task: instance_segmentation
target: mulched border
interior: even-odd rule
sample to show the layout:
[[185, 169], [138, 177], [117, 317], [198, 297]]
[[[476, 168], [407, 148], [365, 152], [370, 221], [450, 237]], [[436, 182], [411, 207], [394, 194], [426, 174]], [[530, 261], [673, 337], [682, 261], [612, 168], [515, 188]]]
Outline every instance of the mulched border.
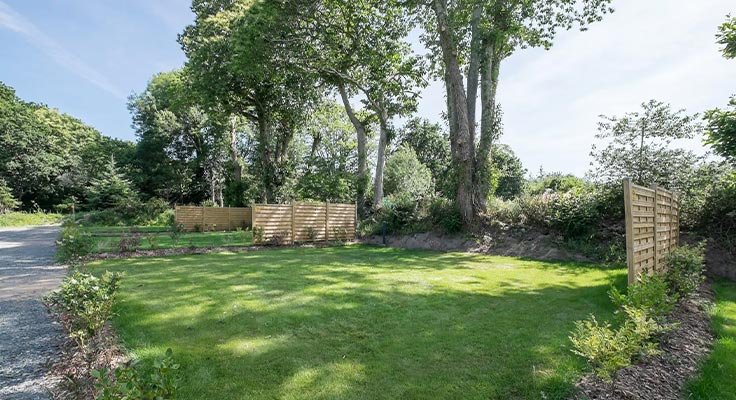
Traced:
[[688, 380], [696, 375], [700, 363], [710, 352], [714, 336], [710, 322], [711, 318], [709, 310], [714, 305], [714, 294], [708, 283], [704, 283], [692, 298], [679, 304], [671, 316], [672, 321], [680, 325], [663, 338], [660, 346], [661, 354], [644, 358], [638, 364], [622, 369], [612, 383], [607, 383], [591, 374], [585, 376], [577, 384], [578, 393], [573, 399], [610, 400], [678, 400], [683, 399], [683, 391]]
[[101, 260], [152, 257], [156, 257], [176, 255], [193, 255], [204, 254], [228, 251], [229, 252], [245, 252], [266, 250], [281, 249], [316, 248], [336, 247], [357, 244], [358, 242], [322, 242], [318, 243], [308, 243], [289, 245], [265, 245], [243, 246], [226, 246], [214, 247], [192, 248], [176, 248], [149, 250], [137, 250], [130, 252], [114, 252], [98, 253], [90, 255], [85, 258], [86, 262]]

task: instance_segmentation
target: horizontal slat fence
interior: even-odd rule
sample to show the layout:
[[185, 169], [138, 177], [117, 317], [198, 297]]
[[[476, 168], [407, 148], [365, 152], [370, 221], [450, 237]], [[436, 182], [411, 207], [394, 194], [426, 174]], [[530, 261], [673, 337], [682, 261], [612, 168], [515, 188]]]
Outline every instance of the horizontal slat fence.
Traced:
[[286, 243], [340, 240], [355, 240], [357, 219], [355, 204], [294, 202], [296, 203], [276, 205], [270, 204], [253, 204], [253, 230], [263, 230], [259, 235], [254, 235], [254, 241], [266, 242], [279, 241]]
[[251, 208], [230, 208], [187, 206], [175, 206], [175, 219], [176, 223], [181, 225], [185, 231], [224, 231], [233, 230], [237, 228], [247, 228], [252, 227]]
[[668, 190], [658, 187], [649, 188], [633, 184], [627, 177], [624, 181], [624, 193], [626, 224], [626, 239], [628, 274], [628, 280], [630, 284], [635, 282], [642, 273], [659, 273], [665, 269], [664, 258], [679, 242], [679, 200], [676, 194]]

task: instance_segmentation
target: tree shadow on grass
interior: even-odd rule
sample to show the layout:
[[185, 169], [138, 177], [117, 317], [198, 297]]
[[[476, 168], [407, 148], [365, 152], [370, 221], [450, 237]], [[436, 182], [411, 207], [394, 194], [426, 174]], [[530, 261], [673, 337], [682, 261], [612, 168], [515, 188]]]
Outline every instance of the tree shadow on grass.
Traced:
[[182, 366], [182, 398], [527, 398], [565, 398], [583, 363], [569, 353], [567, 336], [575, 321], [593, 313], [604, 315], [613, 311], [606, 294], [610, 281], [622, 286], [626, 275], [589, 268], [588, 273], [571, 274], [566, 263], [529, 266], [529, 261], [426, 251], [355, 249], [287, 249], [270, 252], [197, 256], [106, 262], [100, 268], [128, 270], [115, 321], [127, 345], [146, 362], [172, 347]]

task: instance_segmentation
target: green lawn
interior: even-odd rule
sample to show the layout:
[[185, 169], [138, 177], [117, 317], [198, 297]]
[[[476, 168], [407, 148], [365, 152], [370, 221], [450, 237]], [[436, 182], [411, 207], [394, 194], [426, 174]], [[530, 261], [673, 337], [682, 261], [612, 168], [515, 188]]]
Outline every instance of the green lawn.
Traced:
[[714, 288], [716, 295], [716, 307], [713, 314], [712, 324], [718, 338], [711, 354], [702, 367], [698, 378], [692, 381], [689, 387], [690, 394], [689, 399], [703, 399], [736, 400], [736, 283], [732, 282], [723, 281], [714, 283]]
[[[236, 232], [231, 232], [183, 233], [176, 242], [169, 234], [144, 233], [140, 234], [140, 249], [146, 250], [153, 249], [188, 248], [188, 247], [201, 248], [227, 246], [248, 246], [252, 245], [252, 232], [248, 231], [244, 231]], [[96, 244], [96, 251], [100, 252], [117, 251], [121, 236], [93, 236]], [[152, 239], [155, 243], [151, 243]]]
[[63, 217], [62, 214], [38, 212], [9, 212], [7, 213], [0, 213], [0, 227], [16, 227], [55, 224], [60, 223]]
[[279, 249], [249, 252], [98, 261], [89, 266], [96, 274], [108, 270], [125, 272], [114, 323], [131, 354], [146, 365], [171, 347], [181, 367], [180, 399], [397, 399], [401, 398], [524, 399], [536, 398], [559, 399], [570, 393], [574, 381], [585, 369], [584, 361], [570, 353], [568, 335], [575, 321], [594, 313], [602, 318], [610, 317], [613, 307], [606, 293], [612, 283], [622, 287], [625, 283], [625, 270], [571, 262], [539, 262], [512, 258], [350, 245], [344, 247]]

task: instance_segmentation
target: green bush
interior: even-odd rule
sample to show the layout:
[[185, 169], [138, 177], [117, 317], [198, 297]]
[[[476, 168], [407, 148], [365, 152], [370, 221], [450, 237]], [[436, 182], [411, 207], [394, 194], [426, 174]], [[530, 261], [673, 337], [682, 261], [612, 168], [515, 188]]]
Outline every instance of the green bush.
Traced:
[[107, 272], [100, 278], [77, 271], [65, 278], [60, 289], [52, 293], [46, 297], [47, 304], [54, 310], [65, 313], [70, 317], [68, 327], [71, 337], [76, 340], [82, 348], [88, 339], [94, 337], [112, 315], [112, 308], [115, 295], [119, 286], [120, 274]]
[[575, 322], [576, 327], [570, 337], [573, 347], [572, 351], [586, 359], [596, 375], [607, 381], [612, 381], [617, 371], [631, 365], [632, 361], [642, 356], [656, 354], [658, 344], [655, 339], [670, 328], [660, 324], [641, 310], [625, 306], [626, 319], [616, 330], [608, 324], [600, 325], [593, 315], [587, 320]]
[[529, 196], [540, 195], [548, 191], [555, 193], [565, 193], [574, 190], [579, 190], [585, 188], [587, 184], [581, 179], [572, 175], [564, 175], [561, 173], [548, 173], [527, 182], [524, 192]]
[[97, 400], [131, 400], [135, 399], [154, 400], [175, 399], [177, 390], [176, 373], [180, 366], [174, 362], [172, 349], [167, 349], [164, 358], [154, 361], [153, 370], [150, 374], [145, 374], [133, 364], [118, 368], [113, 373], [107, 369], [93, 370], [90, 374], [98, 380], [95, 386], [98, 392]]
[[463, 224], [462, 215], [459, 208], [455, 202], [441, 197], [436, 197], [431, 201], [429, 208], [429, 216], [433, 225], [440, 228], [447, 233], [452, 233], [459, 232], [462, 228]]
[[667, 281], [664, 276], [655, 274], [656, 275], [644, 275], [634, 285], [629, 285], [625, 294], [614, 287], [609, 291], [609, 295], [613, 303], [621, 309], [631, 308], [643, 311], [648, 316], [660, 323], [664, 324], [666, 320], [666, 316], [671, 313], [678, 299], [678, 294], [670, 294], [669, 286]]
[[699, 286], [704, 281], [705, 261], [704, 263], [705, 242], [702, 242], [696, 246], [685, 245], [674, 248], [666, 255], [665, 260], [667, 267], [666, 278], [672, 291], [684, 298], [689, 297]]
[[13, 197], [10, 189], [2, 178], [0, 178], [0, 215], [13, 210], [20, 206], [21, 203]]
[[59, 238], [56, 242], [57, 251], [56, 258], [59, 262], [70, 262], [75, 263], [81, 261], [82, 258], [93, 252], [95, 245], [95, 241], [91, 235], [80, 230], [76, 224], [72, 223], [64, 226]]
[[415, 231], [417, 225], [427, 216], [420, 201], [407, 194], [401, 194], [399, 195], [392, 195], [384, 198], [383, 206], [378, 212], [377, 219], [379, 222], [377, 228], [381, 230], [381, 225], [385, 224], [387, 231], [391, 233], [405, 233]]

